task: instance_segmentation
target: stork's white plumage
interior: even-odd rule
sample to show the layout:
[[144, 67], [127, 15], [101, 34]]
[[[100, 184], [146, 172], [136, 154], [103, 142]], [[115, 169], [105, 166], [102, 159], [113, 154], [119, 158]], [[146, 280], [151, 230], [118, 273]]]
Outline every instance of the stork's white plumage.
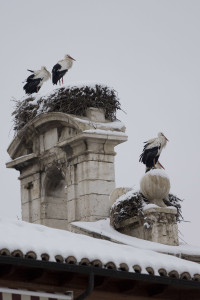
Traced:
[[145, 141], [145, 146], [144, 146], [142, 154], [141, 153], [139, 161], [145, 164], [146, 166], [146, 170], [148, 171], [153, 168], [155, 168], [162, 150], [165, 147], [168, 140], [163, 133], [159, 132], [158, 135], [158, 137], [147, 141], [146, 143]]
[[51, 78], [51, 74], [50, 73], [46, 68], [45, 66], [42, 66], [40, 70], [33, 71], [31, 70], [27, 70], [32, 73], [34, 73], [26, 79], [26, 83], [23, 88], [24, 89], [26, 94], [28, 94], [37, 93], [40, 89], [44, 82]]
[[52, 70], [52, 80], [53, 84], [57, 84], [59, 80], [59, 84], [60, 82], [61, 79], [63, 84], [63, 77], [66, 73], [72, 66], [73, 65], [73, 61], [75, 61], [75, 59], [71, 57], [71, 56], [67, 54], [64, 58], [63, 60], [57, 61], [59, 62], [55, 65], [54, 66]]

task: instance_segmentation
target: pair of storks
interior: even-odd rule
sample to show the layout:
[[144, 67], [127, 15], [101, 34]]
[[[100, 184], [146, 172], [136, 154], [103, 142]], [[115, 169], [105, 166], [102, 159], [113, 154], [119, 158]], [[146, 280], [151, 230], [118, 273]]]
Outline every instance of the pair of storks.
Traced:
[[[40, 89], [44, 82], [51, 78], [51, 74], [50, 73], [46, 68], [47, 67], [42, 66], [40, 70], [32, 71], [34, 70], [27, 70], [32, 73], [34, 73], [26, 79], [26, 83], [23, 88], [24, 89], [26, 94], [28, 94], [37, 93]], [[63, 77], [66, 73], [72, 66], [75, 59], [71, 57], [71, 56], [67, 54], [65, 56], [63, 60], [58, 61], [58, 63], [54, 65], [53, 69], [52, 70], [52, 84], [56, 84], [61, 81], [62, 81], [63, 84]]]

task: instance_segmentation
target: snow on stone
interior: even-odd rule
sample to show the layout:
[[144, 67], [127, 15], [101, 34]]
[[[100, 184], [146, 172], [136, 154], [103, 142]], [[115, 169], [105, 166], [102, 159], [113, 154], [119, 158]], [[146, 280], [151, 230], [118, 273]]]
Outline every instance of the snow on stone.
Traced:
[[[151, 208], [159, 208], [159, 206], [155, 204], [151, 203], [153, 204], [146, 204], [144, 201], [143, 211], [147, 210]], [[173, 208], [174, 208], [174, 207], [173, 206]]]
[[145, 222], [144, 225], [144, 227], [149, 228], [150, 226], [151, 225], [147, 222]]
[[127, 200], [128, 200], [136, 196], [137, 196], [138, 192], [138, 191], [132, 189], [132, 190], [129, 191], [121, 196], [116, 200], [112, 206], [113, 207], [114, 207], [119, 204], [119, 203], [124, 201]]
[[150, 250], [158, 252], [174, 254], [178, 255], [182, 253], [190, 255], [200, 255], [200, 248], [195, 246], [187, 245], [187, 244], [176, 246], [171, 246], [157, 243], [140, 239], [134, 237], [128, 236], [117, 231], [110, 225], [110, 220], [108, 217], [106, 220], [102, 220], [94, 222], [73, 222], [72, 225], [74, 225], [85, 230], [90, 232], [94, 232], [103, 236], [103, 237], [111, 239], [113, 241], [131, 246], [135, 248]]
[[100, 129], [115, 129], [116, 131], [120, 130], [118, 131], [123, 131], [125, 130], [125, 126], [123, 122], [119, 121], [107, 122], [104, 123], [96, 122], [86, 119], [86, 117], [80, 117], [82, 118], [74, 117], [74, 120], [78, 120], [76, 121], [81, 122], [89, 125], [94, 127], [95, 129], [99, 128]]
[[169, 180], [169, 178], [165, 171], [160, 169], [151, 169], [146, 175], [156, 176], [160, 176], [166, 178], [168, 178]]
[[[155, 252], [148, 250], [142, 250], [131, 246], [114, 243], [104, 240], [97, 239], [63, 230], [55, 229], [36, 224], [32, 224], [21, 221], [15, 221], [7, 220], [0, 218], [0, 249], [5, 248], [9, 249], [11, 252], [17, 249], [22, 251], [25, 255], [29, 251], [33, 251], [37, 254], [37, 259], [41, 260], [41, 253], [48, 253], [51, 261], [55, 262], [55, 255], [61, 255], [65, 258], [72, 256], [76, 257], [78, 262], [83, 258], [87, 258], [91, 261], [99, 259], [104, 265], [112, 260], [118, 269], [121, 263], [127, 263], [130, 272], [134, 272], [132, 266], [138, 264], [142, 269], [142, 273], [147, 273], [146, 267], [152, 267], [157, 275], [160, 268], [164, 268], [168, 272], [176, 269], [179, 273], [188, 272], [193, 276], [195, 274], [200, 274], [200, 265], [196, 263], [180, 259], [176, 257], [166, 255], [158, 253], [155, 256]], [[93, 228], [94, 222], [89, 225]]]
[[103, 134], [110, 135], [118, 135], [125, 136], [127, 135], [123, 132], [109, 130], [95, 129], [89, 129], [82, 132], [89, 133]]

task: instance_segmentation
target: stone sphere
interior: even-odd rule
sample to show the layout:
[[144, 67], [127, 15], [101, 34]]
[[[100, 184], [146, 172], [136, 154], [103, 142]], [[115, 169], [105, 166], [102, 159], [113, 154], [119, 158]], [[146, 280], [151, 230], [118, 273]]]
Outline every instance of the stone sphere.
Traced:
[[159, 206], [165, 206], [164, 202], [161, 200], [163, 199], [169, 194], [170, 188], [170, 181], [167, 175], [163, 170], [153, 169], [146, 173], [142, 178], [140, 184], [140, 190], [141, 192], [150, 202], [155, 204]]
[[112, 206], [119, 197], [125, 194], [131, 190], [133, 189], [126, 187], [121, 187], [119, 188], [115, 188], [110, 195], [109, 201], [110, 203], [110, 207], [112, 207]]

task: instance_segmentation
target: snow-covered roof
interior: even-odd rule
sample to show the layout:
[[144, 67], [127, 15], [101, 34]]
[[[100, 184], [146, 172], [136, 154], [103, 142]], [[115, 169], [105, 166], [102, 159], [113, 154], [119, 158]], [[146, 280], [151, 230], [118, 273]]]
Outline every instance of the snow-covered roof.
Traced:
[[[200, 249], [199, 247], [186, 244], [181, 244], [178, 246], [174, 246], [166, 245], [145, 240], [130, 236], [123, 234], [115, 230], [110, 224], [110, 220], [108, 217], [107, 219], [94, 222], [73, 222], [72, 225], [79, 228], [91, 233], [99, 235], [108, 240], [108, 239], [115, 242], [131, 246], [135, 248], [148, 250], [155, 251], [161, 253], [165, 253], [178, 256], [179, 258], [183, 254], [193, 256], [200, 256]], [[153, 207], [152, 204], [147, 205], [148, 208]]]
[[152, 250], [145, 249], [140, 247], [136, 247], [132, 245], [123, 245], [100, 239], [96, 239], [91, 237], [62, 230], [55, 229], [36, 224], [32, 224], [21, 221], [13, 221], [0, 219], [0, 254], [16, 256], [16, 255], [34, 258], [38, 260], [46, 259], [52, 262], [58, 261], [65, 263], [72, 262], [79, 264], [86, 262], [94, 266], [94, 262], [98, 262], [98, 266], [104, 268], [109, 268], [124, 269], [130, 272], [140, 272], [144, 274], [165, 275], [176, 274], [177, 277], [183, 278], [200, 280], [200, 265], [196, 263], [181, 259], [177, 257], [160, 253], [156, 253]]

